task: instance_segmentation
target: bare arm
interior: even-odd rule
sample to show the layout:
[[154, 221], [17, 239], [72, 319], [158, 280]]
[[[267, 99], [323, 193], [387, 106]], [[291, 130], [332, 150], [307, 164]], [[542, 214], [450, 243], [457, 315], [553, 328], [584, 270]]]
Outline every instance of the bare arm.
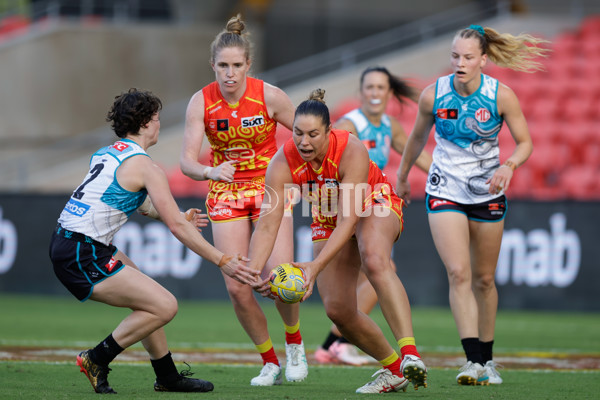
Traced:
[[513, 91], [505, 85], [500, 84], [498, 95], [498, 110], [506, 122], [512, 136], [515, 141], [516, 146], [511, 156], [496, 170], [494, 174], [488, 181], [490, 185], [489, 193], [497, 193], [502, 189], [507, 190], [513, 175], [514, 170], [525, 162], [532, 153], [533, 146], [526, 120], [522, 112], [518, 99]]
[[309, 297], [312, 293], [316, 278], [353, 235], [361, 214], [364, 197], [364, 192], [359, 189], [368, 182], [369, 159], [368, 152], [363, 144], [355, 136], [350, 136], [348, 144], [341, 159], [339, 169], [341, 180], [338, 192], [338, 210], [336, 226], [320, 253], [313, 261], [305, 263], [294, 263], [294, 265], [304, 270], [307, 290], [303, 300]]
[[340, 162], [340, 175], [342, 178], [340, 185], [338, 204], [338, 211], [336, 227], [323, 249], [314, 261], [318, 267], [318, 273], [322, 270], [340, 250], [352, 236], [361, 214], [364, 196], [357, 196], [357, 190], [360, 194], [360, 184], [365, 184], [368, 182], [369, 160], [368, 152], [362, 143], [355, 136], [350, 136], [348, 144]]
[[[408, 139], [406, 132], [400, 123], [395, 118], [391, 117], [390, 118], [392, 130], [392, 140], [391, 145], [393, 149], [397, 152], [402, 155]], [[428, 174], [432, 161], [432, 157], [426, 150], [422, 150], [415, 162], [416, 166]]]
[[288, 95], [281, 89], [265, 82], [264, 85], [264, 90], [265, 100], [269, 114], [272, 118], [283, 125], [291, 131], [293, 128], [293, 124], [295, 109]]
[[239, 262], [245, 258], [226, 255], [207, 242], [194, 225], [190, 223], [179, 209], [170, 191], [166, 176], [162, 169], [147, 156], [135, 156], [126, 160], [117, 171], [117, 178], [121, 186], [127, 190], [136, 191], [146, 189], [153, 205], [162, 220], [177, 239], [197, 254], [219, 266], [226, 274], [243, 283], [250, 284], [255, 282], [257, 274]]
[[398, 173], [398, 177], [396, 189], [397, 193], [401, 197], [409, 204], [410, 202], [410, 186], [407, 179], [410, 170], [427, 142], [430, 131], [434, 123], [433, 110], [433, 106], [435, 98], [435, 83], [425, 89], [421, 94], [416, 121], [412, 131], [406, 143]]
[[234, 161], [227, 161], [214, 168], [207, 165], [200, 164], [198, 160], [200, 155], [205, 134], [204, 111], [204, 97], [201, 91], [197, 91], [192, 97], [187, 107], [183, 143], [180, 158], [180, 167], [184, 175], [199, 181], [209, 179], [217, 180], [232, 181], [235, 170]]
[[263, 268], [267, 261], [273, 249], [284, 212], [285, 192], [285, 184], [292, 184], [292, 177], [282, 148], [280, 148], [269, 164], [266, 172], [265, 183], [265, 194], [261, 208], [261, 214], [251, 238], [249, 250], [249, 267], [259, 273]]

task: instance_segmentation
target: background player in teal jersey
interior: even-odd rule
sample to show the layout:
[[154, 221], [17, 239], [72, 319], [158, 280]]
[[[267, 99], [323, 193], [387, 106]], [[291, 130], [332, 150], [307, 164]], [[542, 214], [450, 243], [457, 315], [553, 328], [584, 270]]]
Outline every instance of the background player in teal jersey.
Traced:
[[[417, 103], [420, 91], [410, 86], [402, 79], [393, 75], [384, 67], [377, 66], [365, 69], [362, 73], [360, 79], [360, 95], [361, 107], [348, 112], [335, 123], [334, 128], [346, 130], [357, 136], [365, 145], [369, 152], [369, 156], [382, 171], [388, 163], [391, 148], [402, 155], [408, 137], [400, 122], [395, 118], [385, 113], [389, 101], [394, 97], [402, 103], [407, 97]], [[352, 365], [361, 365], [371, 361], [369, 357], [359, 355], [356, 348], [343, 337], [335, 325], [332, 325], [329, 333], [322, 345], [315, 351], [315, 359], [321, 363], [333, 363], [340, 362]], [[362, 271], [359, 276], [358, 297], [359, 309], [368, 315], [377, 303], [377, 296], [373, 287]], [[432, 161], [429, 153], [422, 151], [416, 162], [417, 166], [427, 173]], [[396, 268], [392, 259], [391, 265]]]
[[[506, 208], [504, 192], [508, 188], [515, 169], [527, 160], [533, 148], [526, 121], [514, 91], [481, 71], [488, 59], [500, 66], [529, 72], [542, 67], [534, 60], [546, 52], [538, 46], [544, 41], [528, 35], [501, 34], [490, 28], [472, 25], [456, 34], [452, 43], [451, 58], [452, 74], [440, 78], [424, 90], [420, 97], [418, 115], [412, 132], [407, 143], [398, 174], [397, 192], [409, 203], [410, 187], [407, 178], [411, 168], [427, 141], [431, 128], [435, 124], [436, 146], [426, 188], [429, 224], [436, 248], [447, 270], [450, 290], [450, 304], [467, 360], [457, 376], [457, 383], [465, 385], [503, 383], [492, 357], [498, 297], [494, 279], [502, 238]], [[498, 134], [505, 120], [516, 144], [514, 152], [500, 165]]]

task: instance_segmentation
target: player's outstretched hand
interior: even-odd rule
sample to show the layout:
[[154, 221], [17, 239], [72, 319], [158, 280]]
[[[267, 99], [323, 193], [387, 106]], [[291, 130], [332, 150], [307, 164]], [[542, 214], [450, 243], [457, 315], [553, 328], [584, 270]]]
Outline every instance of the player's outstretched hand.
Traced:
[[196, 208], [189, 208], [184, 214], [186, 220], [190, 222], [201, 232], [201, 228], [208, 226], [209, 220], [207, 214], [203, 214], [201, 210]]
[[239, 255], [234, 256], [224, 255], [222, 260], [219, 266], [224, 273], [240, 282], [244, 284], [253, 285], [259, 278], [259, 272], [246, 266], [241, 262], [248, 262], [249, 258]]
[[316, 278], [318, 273], [315, 271], [319, 270], [314, 262], [307, 262], [303, 263], [291, 262], [293, 266], [302, 270], [304, 277], [305, 283], [303, 287], [306, 291], [306, 292], [300, 302], [307, 300], [312, 294]]
[[267, 276], [265, 279], [261, 279], [257, 280], [254, 284], [251, 285], [255, 291], [264, 297], [273, 299], [277, 299], [277, 295], [276, 297], [271, 291], [270, 284], [269, 285], [270, 277]]

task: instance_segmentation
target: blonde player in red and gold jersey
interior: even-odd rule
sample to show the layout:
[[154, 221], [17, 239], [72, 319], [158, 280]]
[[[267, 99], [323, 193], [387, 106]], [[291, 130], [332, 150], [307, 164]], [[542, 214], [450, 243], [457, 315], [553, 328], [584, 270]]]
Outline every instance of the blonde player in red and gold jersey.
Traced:
[[[426, 386], [427, 370], [416, 348], [413, 332], [409, 300], [396, 273], [390, 265], [391, 248], [403, 229], [402, 202], [378, 167], [369, 158], [368, 151], [358, 138], [347, 131], [332, 129], [328, 108], [323, 102], [324, 90], [317, 90], [296, 109], [292, 137], [274, 157], [268, 168], [266, 176], [266, 193], [262, 213], [250, 244], [249, 266], [257, 271], [266, 261], [266, 257], [275, 243], [277, 229], [284, 215], [284, 206], [285, 189], [291, 185], [300, 188], [302, 196], [311, 204], [313, 211], [312, 235], [315, 258], [312, 262], [293, 264], [304, 269], [307, 286], [304, 299], [310, 296], [316, 279], [328, 317], [351, 342], [380, 362], [382, 368], [375, 374], [378, 378], [357, 389], [357, 393], [380, 393], [405, 390], [410, 380], [414, 386]], [[402, 359], [387, 341], [379, 327], [365, 314], [358, 309], [356, 289], [361, 264], [377, 293], [384, 316], [400, 347]], [[264, 295], [268, 295], [269, 287], [266, 280], [253, 286]]]
[[[292, 129], [294, 107], [288, 96], [280, 89], [262, 81], [247, 76], [251, 65], [250, 50], [251, 44], [243, 32], [246, 26], [239, 15], [229, 20], [225, 30], [218, 35], [211, 46], [211, 64], [217, 80], [196, 93], [190, 100], [187, 111], [185, 132], [180, 164], [183, 173], [196, 180], [209, 180], [210, 191], [206, 203], [216, 248], [228, 253], [246, 255], [254, 224], [258, 218], [264, 191], [264, 177], [267, 166], [277, 150], [275, 138], [277, 122]], [[239, 283], [224, 274], [225, 282], [238, 319], [261, 355], [263, 362], [261, 373], [250, 381], [253, 386], [269, 386], [282, 384], [281, 368], [268, 331], [266, 318], [250, 286]], [[286, 343], [286, 366], [285, 373], [287, 381], [303, 381], [308, 374], [304, 346], [300, 332], [298, 304], [276, 303], [284, 324]], [[292, 219], [287, 216], [279, 231], [277, 244], [265, 266], [266, 273], [275, 266], [293, 258], [293, 242]], [[198, 160], [205, 134], [210, 143], [212, 152], [211, 166], [199, 164]]]

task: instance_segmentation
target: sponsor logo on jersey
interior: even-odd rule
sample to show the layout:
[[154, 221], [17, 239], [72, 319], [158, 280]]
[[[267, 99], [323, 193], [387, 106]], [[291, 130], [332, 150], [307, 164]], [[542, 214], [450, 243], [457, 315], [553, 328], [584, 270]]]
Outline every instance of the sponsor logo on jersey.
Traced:
[[210, 115], [216, 112], [222, 108], [222, 107], [220, 104], [219, 106], [209, 111], [208, 114]]
[[105, 265], [105, 269], [106, 268], [108, 272], [112, 272], [112, 271], [116, 265], [117, 264], [117, 260], [113, 257], [111, 257], [110, 261]]
[[66, 205], [64, 209], [70, 213], [76, 216], [81, 217], [89, 210], [90, 206], [86, 204], [76, 201], [72, 197]]
[[233, 147], [235, 148], [224, 149], [224, 154], [227, 159], [231, 161], [245, 160], [249, 159], [253, 159], [255, 156], [255, 151], [252, 149], [240, 147]]
[[489, 120], [491, 116], [491, 113], [485, 108], [480, 108], [476, 111], [475, 116], [476, 120], [482, 123], [483, 123]]
[[260, 115], [255, 116], [242, 118], [241, 121], [241, 126], [244, 128], [249, 128], [264, 125], [265, 123], [264, 117]]
[[118, 141], [111, 146], [115, 149], [120, 152], [121, 152], [128, 148], [130, 146], [124, 142]]
[[437, 109], [436, 112], [438, 118], [443, 119], [457, 119], [458, 117], [458, 109]]
[[229, 119], [217, 119], [216, 122], [216, 130], [219, 131], [228, 131], [229, 129]]
[[235, 110], [231, 113], [231, 114], [233, 118], [237, 118], [237, 112], [239, 111]]
[[325, 180], [325, 187], [328, 189], [334, 189], [338, 187], [339, 186], [339, 182], [337, 180], [328, 178], [326, 179]]

